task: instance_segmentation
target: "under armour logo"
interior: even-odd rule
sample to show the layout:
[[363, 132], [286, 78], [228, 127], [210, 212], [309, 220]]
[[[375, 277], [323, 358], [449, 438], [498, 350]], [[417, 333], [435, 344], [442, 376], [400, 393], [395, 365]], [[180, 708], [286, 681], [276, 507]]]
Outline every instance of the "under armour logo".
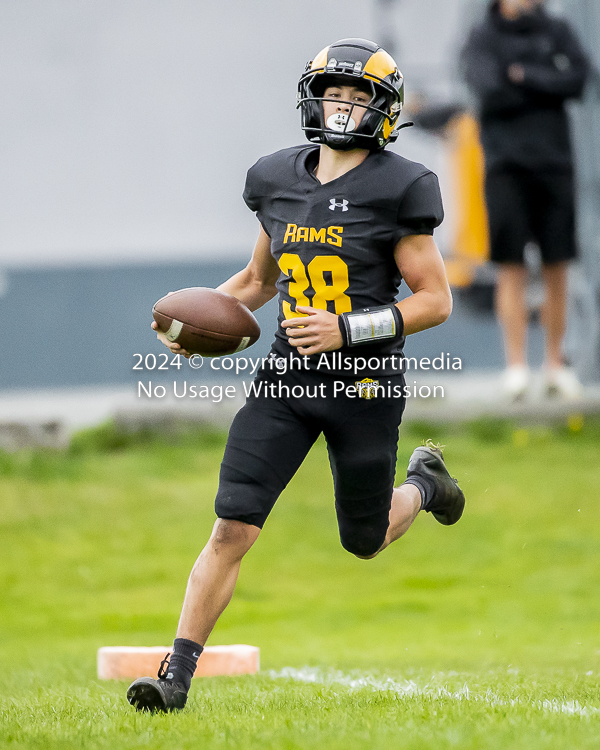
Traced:
[[329, 209], [333, 211], [337, 208], [341, 208], [343, 212], [348, 211], [348, 200], [344, 199], [343, 198], [341, 202], [337, 202], [335, 198], [331, 198], [330, 201]]

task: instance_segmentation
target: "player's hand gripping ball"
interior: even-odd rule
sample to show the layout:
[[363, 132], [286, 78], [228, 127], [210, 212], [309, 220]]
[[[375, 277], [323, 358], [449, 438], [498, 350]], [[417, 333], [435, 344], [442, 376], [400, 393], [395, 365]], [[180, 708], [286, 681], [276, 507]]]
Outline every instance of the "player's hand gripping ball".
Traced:
[[210, 357], [227, 355], [242, 351], [256, 342], [261, 334], [257, 320], [249, 309], [238, 299], [226, 293], [214, 289], [202, 287], [190, 287], [168, 294], [157, 301], [153, 308], [153, 316], [159, 329], [170, 342], [177, 343], [190, 354], [197, 354]]

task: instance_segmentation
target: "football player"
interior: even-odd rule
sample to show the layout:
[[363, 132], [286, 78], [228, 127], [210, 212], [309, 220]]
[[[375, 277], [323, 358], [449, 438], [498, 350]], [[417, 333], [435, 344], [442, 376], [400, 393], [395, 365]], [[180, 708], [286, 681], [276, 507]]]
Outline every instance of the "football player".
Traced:
[[[274, 504], [321, 432], [326, 437], [335, 490], [335, 504], [342, 546], [359, 558], [371, 559], [406, 532], [421, 510], [429, 511], [442, 525], [456, 524], [463, 511], [465, 496], [446, 470], [440, 449], [431, 443], [413, 451], [404, 484], [394, 489], [398, 429], [404, 407], [400, 362], [405, 336], [442, 323], [451, 312], [452, 302], [442, 259], [431, 235], [444, 216], [437, 178], [429, 169], [384, 149], [397, 138], [403, 99], [403, 79], [392, 57], [375, 43], [361, 39], [345, 39], [328, 46], [308, 65], [299, 82], [298, 103], [308, 144], [285, 149], [259, 160], [249, 171], [243, 198], [260, 221], [259, 236], [248, 266], [218, 287], [255, 310], [279, 294], [279, 321], [270, 359], [256, 378], [256, 390], [233, 420], [221, 468], [213, 533], [191, 572], [172, 654], [166, 656], [157, 679], [146, 677], [132, 682], [127, 700], [139, 710], [168, 711], [184, 707], [198, 658], [216, 622], [232, 597], [242, 558], [256, 540]], [[395, 299], [402, 278], [413, 294], [396, 304]], [[369, 364], [368, 378], [355, 374], [358, 357]], [[159, 338], [175, 353], [188, 354], [159, 334]]]

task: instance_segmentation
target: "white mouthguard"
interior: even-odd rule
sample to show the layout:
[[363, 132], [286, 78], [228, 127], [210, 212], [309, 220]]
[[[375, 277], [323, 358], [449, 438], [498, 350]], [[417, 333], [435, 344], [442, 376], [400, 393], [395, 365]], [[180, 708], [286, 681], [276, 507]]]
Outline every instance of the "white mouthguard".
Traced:
[[341, 113], [337, 113], [330, 116], [327, 120], [326, 124], [329, 129], [339, 132], [350, 132], [356, 129], [356, 124], [354, 120], [346, 114]]

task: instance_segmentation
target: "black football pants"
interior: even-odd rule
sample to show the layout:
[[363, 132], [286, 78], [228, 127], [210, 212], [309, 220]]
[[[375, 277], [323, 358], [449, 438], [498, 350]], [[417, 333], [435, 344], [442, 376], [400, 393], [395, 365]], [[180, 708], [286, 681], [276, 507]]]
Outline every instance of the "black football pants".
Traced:
[[349, 397], [340, 391], [334, 396], [334, 382], [353, 385], [358, 377], [325, 375], [318, 372], [293, 370], [283, 375], [269, 371], [260, 372], [254, 384], [276, 389], [280, 381], [296, 394], [282, 397], [263, 392], [249, 397], [246, 404], [237, 414], [231, 427], [221, 467], [219, 487], [215, 504], [216, 513], [220, 518], [235, 519], [261, 528], [280, 494], [296, 472], [313, 444], [322, 432], [326, 439], [334, 484], [336, 509], [342, 545], [350, 552], [362, 556], [374, 554], [382, 545], [386, 534], [394, 480], [399, 426], [405, 403], [404, 397], [388, 397], [389, 386], [403, 387], [404, 382], [402, 374], [378, 378], [387, 393], [373, 398]]

